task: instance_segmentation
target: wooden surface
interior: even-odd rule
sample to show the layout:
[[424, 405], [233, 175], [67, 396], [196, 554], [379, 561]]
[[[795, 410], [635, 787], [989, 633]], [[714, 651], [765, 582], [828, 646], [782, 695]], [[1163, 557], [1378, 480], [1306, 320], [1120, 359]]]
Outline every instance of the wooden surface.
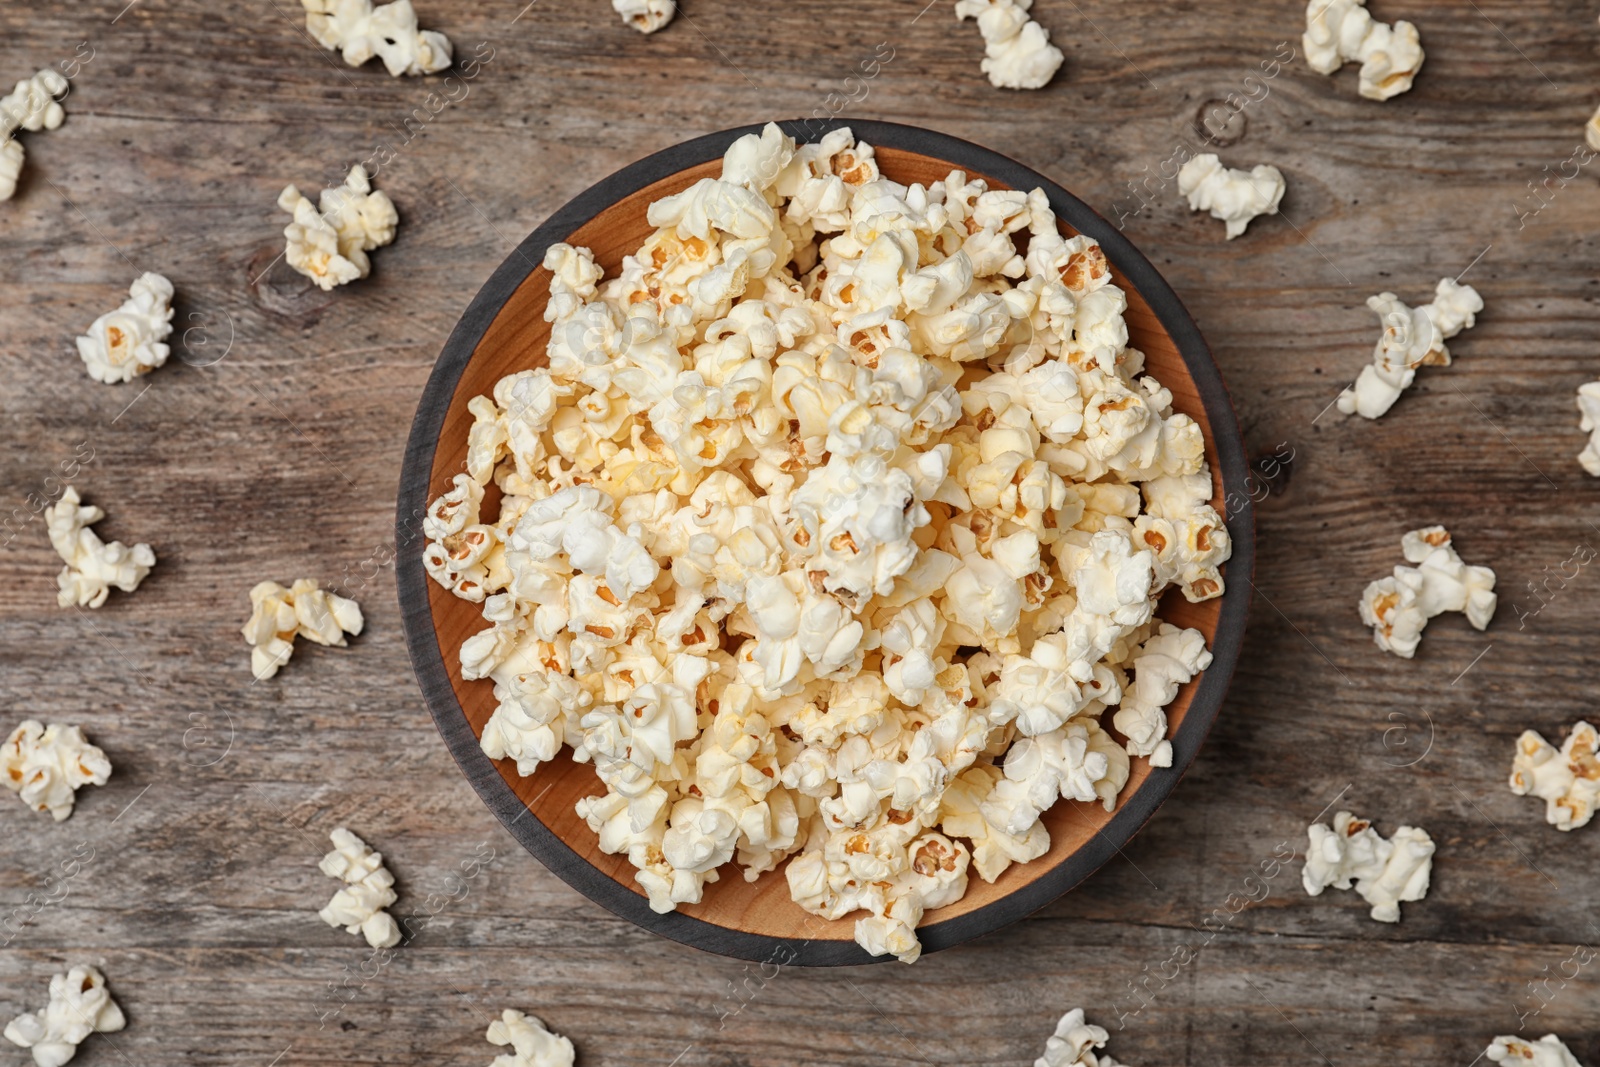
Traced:
[[[1123, 857], [1031, 921], [911, 966], [763, 974], [651, 937], [593, 907], [515, 847], [461, 778], [422, 707], [403, 650], [392, 586], [392, 504], [404, 433], [435, 352], [483, 278], [546, 213], [615, 167], [696, 133], [819, 109], [921, 124], [986, 144], [1038, 168], [1104, 211], [1193, 137], [1196, 121], [1301, 30], [1302, 6], [1037, 0], [1034, 11], [1066, 49], [1068, 66], [1046, 92], [1001, 93], [980, 78], [976, 30], [920, 0], [744, 6], [697, 3], [653, 39], [625, 30], [603, 3], [420, 3], [422, 22], [493, 61], [407, 145], [395, 127], [427, 98], [430, 82], [346, 69], [310, 43], [284, 0], [227, 8], [169, 0], [0, 8], [0, 69], [7, 81], [85, 54], [61, 130], [30, 136], [18, 198], [0, 207], [0, 496], [16, 527], [0, 535], [0, 643], [7, 725], [26, 716], [81, 723], [118, 768], [62, 825], [0, 803], [0, 912], [28, 919], [0, 952], [0, 1019], [42, 1005], [48, 975], [70, 962], [98, 962], [131, 1022], [122, 1034], [90, 1040], [77, 1064], [487, 1063], [484, 1027], [503, 1006], [534, 1011], [578, 1043], [582, 1064], [1028, 1064], [1062, 1010], [1078, 1005], [1115, 1032], [1108, 1051], [1131, 1064], [1471, 1063], [1494, 1033], [1558, 1031], [1585, 1064], [1600, 1063], [1600, 967], [1576, 950], [1600, 941], [1593, 906], [1600, 827], [1560, 835], [1504, 786], [1515, 735], [1591, 715], [1599, 577], [1550, 578], [1543, 610], [1526, 590], [1600, 537], [1599, 485], [1580, 471], [1573, 389], [1600, 374], [1600, 194], [1592, 163], [1531, 218], [1528, 181], [1562, 170], [1600, 93], [1600, 31], [1589, 3], [1380, 0], [1378, 15], [1417, 21], [1429, 56], [1414, 91], [1381, 106], [1357, 98], [1354, 70], [1327, 79], [1291, 62], [1225, 130], [1229, 164], [1276, 163], [1290, 181], [1283, 214], [1224, 244], [1221, 223], [1187, 212], [1169, 183], [1125, 227], [1190, 305], [1229, 380], [1253, 454], [1295, 451], [1258, 510], [1260, 550], [1253, 624], [1229, 703], [1193, 771]], [[1399, 563], [1400, 534], [1433, 521], [1449, 524], [1466, 559], [1498, 570], [1503, 607], [1487, 635], [1440, 618], [1412, 663], [1378, 653], [1355, 613], [1361, 585]], [[1274, 854], [1303, 849], [1305, 823], [1336, 801], [1380, 822], [1423, 825], [1439, 844], [1432, 892], [1395, 926], [1375, 925], [1353, 893], [1307, 898]], [[276, 194], [287, 181], [318, 189], [384, 141], [398, 150], [375, 179], [398, 203], [403, 225], [368, 281], [325, 295], [283, 266]], [[1387, 287], [1417, 303], [1488, 250], [1466, 276], [1488, 303], [1478, 325], [1378, 424], [1323, 410], [1368, 357], [1376, 328], [1364, 298]], [[142, 589], [90, 615], [54, 606], [55, 559], [29, 503], [69, 459], [93, 449], [73, 483], [110, 513], [103, 534], [153, 543], [161, 563]], [[360, 598], [369, 628], [349, 649], [302, 649], [276, 680], [252, 685], [239, 628], [253, 582], [305, 575]], [[112, 388], [87, 379], [70, 341], [146, 268], [173, 278], [189, 349], [144, 382]], [[415, 939], [380, 968], [360, 942], [315, 918], [331, 889], [314, 864], [341, 823], [390, 856]], [[895, 58], [862, 90], [846, 83], [883, 41]], [[62, 862], [94, 853], [71, 879]]]

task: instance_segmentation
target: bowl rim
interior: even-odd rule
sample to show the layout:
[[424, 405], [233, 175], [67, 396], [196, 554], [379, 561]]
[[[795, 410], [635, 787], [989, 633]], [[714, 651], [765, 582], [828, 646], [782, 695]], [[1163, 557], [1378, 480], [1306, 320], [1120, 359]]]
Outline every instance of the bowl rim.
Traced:
[[[786, 963], [810, 966], [856, 965], [893, 959], [871, 956], [852, 940], [786, 940], [724, 927], [683, 913], [653, 913], [645, 897], [599, 870], [535, 817], [483, 752], [451, 685], [434, 626], [422, 553], [416, 549], [428, 504], [434, 456], [444, 421], [461, 377], [485, 333], [511, 296], [542, 262], [545, 251], [621, 199], [664, 178], [720, 157], [737, 138], [763, 130], [764, 122], [711, 133], [662, 149], [601, 179], [556, 210], [512, 251], [484, 283], [448, 337], [423, 390], [405, 449], [396, 506], [397, 593], [409, 657], [434, 723], [471, 786], [512, 836], [562, 880], [615, 915], [669, 939], [716, 954], [767, 963], [787, 951]], [[1211, 651], [1214, 659], [1204, 672], [1178, 729], [1171, 734], [1172, 766], [1142, 782], [1086, 844], [1024, 886], [981, 908], [917, 928], [924, 953], [947, 948], [1009, 925], [1058, 899], [1119, 852], [1170, 795], [1194, 759], [1219, 712], [1242, 648], [1254, 571], [1254, 518], [1251, 494], [1242, 491], [1249, 473], [1243, 437], [1227, 388], [1195, 321], [1155, 267], [1115, 226], [1064, 188], [1016, 160], [950, 135], [900, 123], [836, 118], [780, 120], [780, 129], [800, 142], [814, 141], [834, 129], [848, 127], [869, 144], [927, 154], [1020, 189], [1043, 188], [1057, 217], [1099, 242], [1107, 257], [1149, 304], [1185, 363], [1210, 424], [1215, 466], [1229, 506], [1225, 521], [1233, 546]]]

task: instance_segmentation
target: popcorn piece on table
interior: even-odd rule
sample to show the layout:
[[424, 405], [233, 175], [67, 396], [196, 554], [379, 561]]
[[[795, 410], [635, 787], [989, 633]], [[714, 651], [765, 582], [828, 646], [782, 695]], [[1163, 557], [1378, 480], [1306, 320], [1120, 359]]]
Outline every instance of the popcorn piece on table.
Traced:
[[1547, 1034], [1534, 1043], [1517, 1036], [1497, 1036], [1484, 1053], [1490, 1062], [1511, 1064], [1515, 1067], [1583, 1067], [1555, 1034]]
[[125, 1017], [105, 987], [105, 978], [95, 967], [86, 965], [71, 968], [68, 972], [52, 976], [49, 985], [49, 1002], [41, 1012], [19, 1015], [5, 1027], [4, 1036], [14, 1044], [30, 1050], [37, 1067], [62, 1067], [74, 1058], [78, 1047], [90, 1034], [117, 1032], [126, 1027]]
[[1405, 658], [1413, 658], [1427, 622], [1445, 611], [1464, 612], [1474, 629], [1485, 630], [1496, 610], [1495, 572], [1487, 567], [1466, 565], [1455, 551], [1450, 534], [1442, 525], [1410, 531], [1401, 540], [1404, 558], [1417, 567], [1396, 566], [1392, 576], [1369, 583], [1362, 595], [1360, 610], [1363, 623], [1373, 628], [1375, 642], [1382, 649]]
[[651, 34], [665, 27], [673, 18], [676, 12], [676, 0], [612, 0], [613, 9], [620, 15], [625, 23], [643, 34]]
[[1600, 153], [1600, 108], [1595, 113], [1585, 126], [1585, 137], [1589, 147]]
[[[914, 961], [924, 914], [961, 898], [973, 870], [988, 880], [1049, 850], [1043, 813], [1065, 797], [1115, 807], [1135, 754], [1166, 760], [1164, 707], [1208, 657], [1198, 633], [1163, 628], [1153, 605], [1170, 586], [1194, 603], [1221, 595], [1229, 545], [1198, 428], [1127, 346], [1126, 299], [1092, 239], [1064, 238], [1044, 193], [994, 190], [958, 171], [924, 188], [883, 179], [872, 148], [842, 128], [801, 146], [771, 126], [730, 146], [720, 174], [649, 206], [654, 231], [609, 280], [586, 248], [549, 247], [548, 365], [511, 374], [469, 404], [466, 463], [428, 510], [423, 564], [436, 582], [481, 607], [486, 627], [460, 646], [463, 678], [490, 680], [497, 703], [479, 743], [526, 777], [567, 749], [604, 787], [576, 807], [605, 853], [626, 856], [655, 911], [698, 902], [732, 864], [750, 881], [781, 866], [796, 902], [829, 920], [851, 918], [867, 951]], [[1126, 740], [1101, 723], [1120, 703]]]
[[1354, 889], [1371, 905], [1371, 918], [1381, 922], [1399, 922], [1401, 903], [1423, 899], [1428, 889], [1435, 844], [1424, 830], [1402, 825], [1390, 840], [1380, 837], [1367, 820], [1358, 819], [1347, 812], [1338, 812], [1331, 827], [1317, 822], [1308, 828], [1309, 844], [1301, 881], [1309, 895], [1318, 897], [1325, 888]]
[[1014, 89], [1035, 89], [1045, 87], [1062, 64], [1064, 58], [1060, 49], [1049, 43], [1049, 32], [1027, 15], [1033, 0], [957, 0], [955, 9], [958, 20], [975, 19], [985, 45], [985, 57], [980, 67], [995, 87]]
[[572, 1042], [566, 1037], [554, 1034], [547, 1030], [539, 1019], [513, 1009], [505, 1009], [500, 1018], [490, 1023], [486, 1038], [492, 1044], [499, 1046], [511, 1045], [513, 1053], [496, 1056], [490, 1067], [573, 1067], [575, 1052]]
[[1355, 384], [1342, 392], [1336, 402], [1340, 412], [1376, 419], [1386, 413], [1415, 378], [1417, 368], [1424, 365], [1450, 365], [1452, 356], [1444, 342], [1475, 324], [1475, 316], [1485, 305], [1476, 290], [1448, 279], [1440, 279], [1433, 302], [1411, 309], [1389, 292], [1368, 299], [1368, 306], [1379, 315], [1384, 330], [1374, 349], [1373, 363], [1363, 368]]
[[1519, 796], [1532, 795], [1547, 802], [1546, 821], [1560, 830], [1569, 831], [1586, 825], [1593, 817], [1600, 793], [1600, 736], [1590, 723], [1580, 721], [1574, 725], [1559, 751], [1536, 731], [1528, 730], [1519, 737], [1510, 780], [1511, 790]]
[[294, 216], [285, 230], [287, 261], [292, 268], [309, 278], [325, 291], [368, 276], [372, 268], [367, 252], [393, 242], [399, 218], [393, 202], [383, 191], [373, 191], [364, 166], [353, 165], [343, 185], [323, 190], [318, 208], [291, 183], [279, 196], [278, 207]]
[[1274, 166], [1261, 164], [1248, 171], [1224, 167], [1216, 155], [1207, 153], [1191, 157], [1181, 167], [1178, 174], [1179, 192], [1186, 197], [1192, 211], [1208, 211], [1212, 217], [1226, 222], [1226, 237], [1231, 240], [1243, 233], [1251, 220], [1261, 215], [1276, 214], [1287, 186], [1282, 173]]
[[260, 582], [250, 592], [252, 614], [241, 631], [251, 649], [251, 670], [258, 681], [272, 677], [292, 656], [294, 638], [303, 637], [322, 645], [344, 647], [347, 635], [359, 635], [365, 623], [356, 601], [321, 590], [314, 579], [298, 579], [288, 589], [273, 581]]
[[165, 340], [171, 333], [173, 284], [161, 274], [145, 272], [131, 285], [129, 297], [120, 307], [97, 318], [86, 334], [75, 339], [78, 351], [91, 377], [106, 384], [127, 382], [164, 364], [170, 352]]
[[0, 98], [0, 202], [14, 197], [25, 156], [24, 148], [14, 135], [21, 131], [35, 132], [57, 129], [65, 119], [64, 109], [56, 98], [67, 92], [69, 82], [60, 72], [46, 67], [29, 78], [18, 81], [11, 93]]
[[69, 485], [58, 500], [45, 513], [47, 531], [52, 545], [65, 564], [58, 576], [58, 605], [97, 608], [104, 603], [113, 587], [129, 593], [134, 592], [154, 566], [156, 559], [150, 545], [142, 543], [129, 547], [118, 540], [106, 545], [90, 527], [106, 516], [99, 507], [82, 505], [76, 489]]
[[1098, 1054], [1094, 1050], [1103, 1048], [1109, 1037], [1108, 1031], [1101, 1027], [1086, 1023], [1084, 1010], [1073, 1009], [1061, 1017], [1052, 1036], [1048, 1039], [1044, 1053], [1035, 1062], [1034, 1067], [1126, 1067], [1107, 1054]]
[[372, 948], [388, 948], [400, 943], [400, 931], [395, 921], [385, 909], [397, 901], [393, 876], [384, 865], [382, 854], [374, 851], [359, 837], [342, 826], [329, 834], [335, 848], [320, 861], [319, 868], [324, 874], [346, 883], [318, 914], [329, 926], [343, 927], [350, 933], [363, 935]]
[[378, 55], [391, 76], [431, 74], [447, 69], [452, 63], [452, 45], [442, 33], [419, 30], [417, 17], [410, 0], [397, 0], [374, 7], [372, 0], [303, 0], [308, 31], [323, 47], [340, 51], [347, 64], [356, 68]]
[[111, 765], [102, 749], [88, 743], [80, 727], [52, 724], [47, 728], [37, 721], [29, 720], [19, 725], [9, 736], [0, 752], [0, 769], [4, 774], [4, 784], [19, 795], [24, 803], [39, 811], [48, 811], [58, 823], [69, 817], [74, 807], [76, 790], [87, 784], [104, 785], [111, 773]]
[[1578, 457], [1579, 462], [1590, 475], [1600, 477], [1600, 380], [1581, 385], [1577, 392], [1577, 405], [1580, 412], [1580, 430], [1590, 434], [1590, 440]]
[[1416, 27], [1403, 19], [1391, 25], [1375, 21], [1365, 7], [1366, 0], [1309, 0], [1307, 7], [1307, 27], [1302, 39], [1308, 65], [1319, 74], [1333, 74], [1347, 61], [1361, 61], [1359, 91], [1364, 98], [1382, 101], [1409, 90], [1425, 58]]

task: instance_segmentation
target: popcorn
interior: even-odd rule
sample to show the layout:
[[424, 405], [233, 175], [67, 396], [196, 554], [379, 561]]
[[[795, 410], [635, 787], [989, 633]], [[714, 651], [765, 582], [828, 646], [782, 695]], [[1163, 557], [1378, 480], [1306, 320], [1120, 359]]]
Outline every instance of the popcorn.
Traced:
[[1510, 780], [1511, 790], [1519, 796], [1531, 795], [1546, 801], [1546, 822], [1560, 830], [1569, 831], [1586, 825], [1593, 817], [1600, 794], [1600, 736], [1589, 723], [1581, 721], [1574, 725], [1559, 752], [1536, 731], [1528, 730], [1519, 737]]
[[1065, 59], [1060, 49], [1049, 43], [1049, 32], [1027, 16], [1033, 0], [957, 0], [956, 9], [957, 20], [975, 19], [985, 44], [985, 57], [980, 67], [995, 87], [1015, 89], [1038, 89], [1048, 84]]
[[1403, 19], [1391, 25], [1374, 21], [1365, 8], [1365, 0], [1309, 0], [1306, 13], [1307, 27], [1302, 40], [1308, 64], [1316, 73], [1333, 74], [1347, 61], [1361, 61], [1359, 91], [1364, 98], [1382, 101], [1409, 90], [1424, 58], [1416, 27]]
[[257, 681], [273, 677], [291, 656], [295, 637], [303, 637], [322, 645], [345, 647], [345, 635], [359, 635], [365, 622], [355, 601], [321, 590], [314, 579], [298, 579], [287, 589], [273, 581], [261, 582], [250, 590], [252, 614], [241, 631], [251, 648], [251, 670]]
[[654, 231], [608, 280], [589, 251], [559, 243], [547, 249], [549, 340], [544, 367], [517, 370], [470, 403], [465, 468], [442, 486], [424, 521], [426, 572], [461, 598], [481, 604], [486, 626], [460, 646], [462, 678], [492, 682], [496, 705], [479, 739], [485, 754], [531, 776], [564, 751], [592, 766], [599, 785], [575, 807], [605, 853], [625, 857], [656, 912], [698, 902], [732, 864], [749, 881], [782, 867], [792, 897], [814, 915], [855, 921], [856, 940], [871, 953], [916, 960], [924, 914], [960, 900], [973, 871], [986, 881], [1049, 850], [1042, 813], [1064, 797], [1114, 808], [1136, 757], [1170, 763], [1163, 706], [1210, 660], [1200, 634], [1161, 625], [1153, 605], [1169, 586], [1195, 602], [1220, 595], [1231, 546], [1217, 511], [1201, 432], [1127, 345], [1126, 299], [1094, 241], [1063, 238], [1044, 193], [994, 190], [958, 171], [924, 188], [884, 179], [871, 149], [843, 128], [802, 146], [772, 125], [729, 146], [722, 171], [648, 207]]
[[[371, 266], [367, 252], [393, 242], [399, 217], [391, 199], [381, 191], [373, 191], [365, 168], [358, 164], [352, 167], [343, 185], [323, 190], [318, 209], [291, 184], [278, 197], [278, 207], [292, 215], [294, 220], [284, 231], [287, 243], [286, 260], [292, 268], [314, 281], [324, 292], [369, 275]], [[409, 10], [409, 0], [397, 0], [384, 8], [405, 4]]]
[[1511, 1063], [1519, 1067], [1582, 1067], [1562, 1041], [1554, 1034], [1547, 1034], [1535, 1042], [1529, 1042], [1517, 1036], [1496, 1036], [1484, 1054], [1492, 1063]]
[[496, 1056], [490, 1067], [572, 1067], [575, 1059], [575, 1049], [568, 1038], [549, 1032], [539, 1019], [513, 1009], [506, 1009], [498, 1020], [491, 1021], [485, 1039], [497, 1046], [512, 1046], [513, 1054]]
[[1098, 1054], [1093, 1050], [1104, 1047], [1110, 1035], [1104, 1028], [1086, 1023], [1083, 1009], [1073, 1009], [1061, 1017], [1052, 1036], [1048, 1039], [1044, 1054], [1035, 1061], [1034, 1067], [1121, 1067], [1118, 1062], [1108, 1055]]
[[1600, 152], [1600, 109], [1598, 109], [1585, 126], [1585, 137], [1588, 144], [1595, 151]]
[[30, 1049], [37, 1067], [62, 1067], [76, 1056], [78, 1046], [92, 1033], [107, 1033], [121, 1031], [127, 1025], [124, 1015], [105, 987], [105, 977], [94, 966], [82, 965], [52, 977], [49, 984], [49, 1003], [40, 1013], [26, 1013], [15, 1018], [4, 1029], [4, 1037], [21, 1048]]
[[302, 0], [306, 15], [307, 30], [323, 47], [340, 51], [347, 64], [357, 68], [377, 55], [392, 76], [430, 74], [444, 70], [452, 64], [452, 46], [442, 33], [420, 30], [411, 0], [397, 0], [374, 7], [372, 0]]
[[1389, 292], [1368, 299], [1368, 306], [1378, 314], [1385, 329], [1375, 348], [1372, 364], [1363, 368], [1354, 386], [1345, 389], [1336, 401], [1340, 412], [1359, 414], [1371, 420], [1383, 416], [1412, 382], [1419, 365], [1449, 365], [1452, 357], [1444, 341], [1475, 324], [1475, 314], [1483, 309], [1483, 300], [1472, 287], [1441, 278], [1433, 301], [1412, 310]]
[[612, 0], [613, 9], [620, 15], [625, 23], [644, 34], [651, 34], [665, 27], [672, 19], [676, 12], [676, 0]]
[[89, 527], [105, 517], [103, 510], [95, 506], [83, 506], [75, 488], [69, 485], [58, 500], [45, 513], [46, 528], [52, 545], [65, 564], [57, 578], [59, 606], [99, 608], [106, 600], [112, 587], [131, 594], [155, 565], [155, 555], [148, 544], [140, 543], [130, 548], [119, 540], [106, 545]]
[[1113, 724], [1127, 739], [1126, 750], [1131, 755], [1150, 756], [1152, 766], [1171, 767], [1172, 753], [1170, 742], [1165, 739], [1167, 724], [1163, 708], [1174, 700], [1179, 688], [1211, 664], [1212, 655], [1205, 647], [1203, 634], [1194, 629], [1182, 629], [1163, 623], [1156, 634], [1143, 643], [1129, 664], [1134, 674], [1132, 688], [1124, 691], [1120, 707], [1113, 719]]
[[396, 922], [384, 909], [396, 903], [393, 875], [384, 867], [382, 854], [372, 851], [361, 838], [341, 826], [330, 833], [334, 848], [319, 862], [319, 869], [327, 876], [342, 880], [345, 884], [319, 913], [320, 917], [332, 927], [343, 926], [350, 934], [362, 934], [372, 948], [391, 948], [400, 942], [400, 931]]
[[1226, 223], [1226, 237], [1230, 240], [1243, 233], [1251, 220], [1261, 215], [1276, 214], [1286, 186], [1282, 173], [1274, 166], [1261, 164], [1248, 171], [1223, 167], [1216, 155], [1207, 153], [1190, 157], [1178, 171], [1179, 192], [1188, 199], [1191, 210], [1209, 212], [1211, 216]]
[[0, 749], [0, 769], [4, 774], [2, 781], [28, 805], [38, 811], [48, 811], [58, 823], [69, 817], [74, 807], [76, 790], [87, 784], [104, 785], [113, 769], [104, 752], [87, 742], [80, 727], [52, 724], [47, 728], [37, 721], [28, 719], [14, 730]]
[[1402, 541], [1403, 556], [1417, 567], [1396, 566], [1391, 577], [1371, 582], [1363, 593], [1360, 609], [1363, 622], [1374, 629], [1374, 639], [1380, 648], [1405, 658], [1413, 658], [1428, 620], [1446, 611], [1464, 612], [1472, 626], [1481, 631], [1487, 628], [1498, 602], [1494, 590], [1496, 576], [1491, 568], [1465, 565], [1454, 549], [1449, 532], [1440, 525], [1407, 532]]
[[25, 156], [24, 148], [14, 135], [20, 131], [36, 132], [57, 129], [65, 119], [65, 112], [57, 98], [67, 93], [68, 81], [60, 72], [46, 67], [29, 78], [18, 81], [11, 93], [0, 98], [0, 201], [10, 200], [15, 193]]
[[173, 285], [164, 276], [146, 271], [131, 285], [129, 297], [119, 308], [96, 319], [86, 334], [76, 339], [77, 348], [91, 377], [105, 383], [127, 382], [164, 364], [171, 350], [164, 342], [171, 332]]
[[1590, 440], [1578, 457], [1579, 462], [1590, 475], [1600, 477], [1600, 380], [1581, 385], [1577, 392], [1577, 403], [1580, 413], [1580, 430], [1590, 434]]
[[1402, 825], [1390, 840], [1380, 837], [1367, 820], [1358, 819], [1347, 812], [1338, 812], [1331, 827], [1317, 822], [1309, 827], [1309, 843], [1301, 881], [1309, 895], [1318, 897], [1325, 888], [1354, 889], [1371, 905], [1371, 918], [1381, 922], [1399, 922], [1399, 903], [1421, 900], [1428, 889], [1435, 844], [1423, 830]]

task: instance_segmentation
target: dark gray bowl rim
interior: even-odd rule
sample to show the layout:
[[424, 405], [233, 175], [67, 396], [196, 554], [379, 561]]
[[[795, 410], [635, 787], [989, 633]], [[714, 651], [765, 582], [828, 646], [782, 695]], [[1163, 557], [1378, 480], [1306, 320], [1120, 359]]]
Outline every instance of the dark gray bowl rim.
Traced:
[[[487, 329], [512, 294], [542, 261], [545, 250], [623, 198], [681, 170], [721, 157], [734, 139], [763, 129], [759, 123], [713, 133], [661, 150], [602, 179], [559, 209], [529, 235], [484, 284], [447, 340], [420, 399], [403, 461], [396, 512], [397, 590], [408, 650], [423, 695], [441, 735], [473, 788], [512, 835], [549, 869], [595, 903], [647, 930], [702, 950], [751, 961], [813, 966], [856, 965], [892, 959], [871, 956], [852, 941], [779, 939], [723, 927], [682, 913], [655, 914], [640, 894], [591, 865], [534, 816], [483, 752], [451, 685], [434, 628], [421, 549], [420, 521], [428, 506], [435, 449], [459, 379]], [[1226, 572], [1232, 588], [1222, 597], [1212, 659], [1172, 740], [1173, 766], [1157, 771], [1123, 801], [1107, 825], [1078, 850], [1016, 891], [971, 912], [918, 928], [924, 952], [938, 951], [1004, 927], [1051, 903], [1093, 873], [1131, 839], [1175, 788], [1217, 717], [1242, 647], [1254, 568], [1254, 526], [1244, 442], [1227, 389], [1195, 322], [1154, 266], [1109, 222], [1063, 188], [1015, 160], [957, 138], [909, 125], [870, 120], [816, 119], [779, 122], [785, 132], [800, 142], [813, 141], [835, 128], [849, 127], [866, 143], [927, 154], [1021, 189], [1043, 188], [1059, 218], [1100, 243], [1109, 260], [1143, 296], [1171, 337], [1192, 376], [1210, 424], [1216, 453], [1210, 458], [1222, 481], [1233, 553]]]

